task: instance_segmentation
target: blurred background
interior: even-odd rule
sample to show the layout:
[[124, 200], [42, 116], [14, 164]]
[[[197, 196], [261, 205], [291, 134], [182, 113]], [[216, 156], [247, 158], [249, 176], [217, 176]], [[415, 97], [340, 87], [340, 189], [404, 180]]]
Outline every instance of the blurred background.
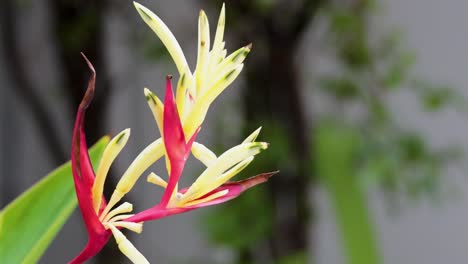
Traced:
[[[226, 0], [227, 21], [226, 38], [228, 53], [251, 42], [253, 46], [241, 76], [213, 105], [198, 140], [215, 149], [218, 154], [237, 143], [259, 126], [263, 126], [261, 140], [272, 143], [239, 178], [279, 169], [280, 173], [268, 183], [227, 204], [145, 224], [145, 233], [129, 237], [148, 259], [158, 263], [220, 263], [339, 264], [410, 263], [414, 264], [463, 263], [468, 259], [468, 188], [465, 150], [468, 146], [467, 96], [468, 42], [468, 2], [455, 0]], [[97, 69], [97, 94], [86, 120], [89, 144], [106, 134], [114, 135], [125, 128], [132, 127], [132, 137], [113, 168], [106, 191], [110, 192], [128, 164], [145, 146], [159, 136], [143, 94], [143, 87], [148, 87], [162, 97], [165, 75], [178, 73], [165, 49], [154, 34], [142, 21], [130, 1], [80, 0], [3, 0], [0, 4], [0, 146], [0, 207], [4, 206], [52, 169], [69, 159], [72, 123], [90, 73], [78, 52], [85, 52]], [[222, 1], [145, 0], [141, 2], [161, 17], [177, 37], [191, 65], [195, 65], [198, 10], [202, 8], [208, 13], [213, 34]], [[80, 251], [88, 238], [77, 209], [42, 259], [41, 263], [65, 263]], [[127, 198], [140, 210], [153, 205], [162, 194], [142, 179]], [[128, 263], [112, 243], [91, 263]], [[191, 183], [203, 167], [191, 159], [182, 182]]]

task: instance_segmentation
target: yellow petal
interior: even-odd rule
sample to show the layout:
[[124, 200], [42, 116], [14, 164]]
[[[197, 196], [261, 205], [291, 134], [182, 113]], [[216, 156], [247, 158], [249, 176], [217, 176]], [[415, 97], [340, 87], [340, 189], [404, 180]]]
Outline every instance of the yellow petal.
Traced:
[[217, 27], [214, 40], [213, 49], [214, 50], [222, 50], [222, 48], [221, 46], [223, 42], [225, 25], [225, 4], [223, 3], [220, 13], [217, 25]]
[[193, 108], [184, 121], [184, 132], [188, 135], [192, 135], [195, 131], [202, 123], [211, 104], [221, 92], [235, 80], [242, 70], [243, 65], [241, 64], [231, 71], [224, 74], [196, 103]]
[[185, 115], [185, 103], [186, 105], [185, 98], [186, 98], [188, 85], [186, 79], [186, 75], [185, 73], [180, 76], [177, 86], [176, 93], [176, 104], [178, 109], [179, 115], [182, 119]]
[[164, 149], [163, 140], [160, 138], [149, 145], [138, 155], [128, 168], [118, 183], [103, 213], [105, 214], [126, 194], [132, 189], [136, 182], [141, 176], [145, 170], [153, 164], [164, 155], [165, 151]]
[[247, 143], [254, 142], [258, 136], [262, 128], [263, 127], [260, 127], [257, 129], [246, 138], [242, 143]]
[[126, 256], [135, 264], [149, 264], [149, 262], [134, 246], [125, 236], [122, 232], [121, 232], [115, 227], [111, 225], [109, 226], [113, 234], [117, 244], [121, 252]]
[[191, 150], [194, 157], [200, 161], [207, 167], [211, 166], [216, 160], [217, 158], [215, 154], [212, 151], [202, 144], [195, 142], [194, 142]]
[[117, 156], [126, 144], [130, 135], [130, 129], [125, 129], [112, 139], [106, 147], [102, 156], [96, 175], [95, 181], [92, 188], [93, 200], [93, 206], [96, 212], [98, 211], [101, 204], [102, 197], [104, 185], [104, 183], [111, 165]]
[[254, 156], [252, 156], [245, 159], [237, 164], [233, 167], [216, 178], [216, 179], [211, 185], [213, 189], [218, 187], [230, 180], [232, 178], [239, 173], [244, 169], [254, 160]]
[[218, 76], [224, 72], [227, 72], [233, 69], [243, 62], [249, 53], [250, 53], [252, 46], [251, 44], [248, 45], [240, 48], [234, 52], [226, 58], [216, 67], [216, 71], [213, 75]]
[[[228, 170], [233, 169], [229, 174], [237, 170], [242, 167], [244, 163], [248, 164], [250, 158], [268, 147], [268, 144], [263, 142], [256, 142], [252, 143], [245, 143], [232, 148], [227, 151], [217, 158], [214, 164], [206, 169], [189, 188], [182, 198], [182, 202], [186, 202], [195, 199], [214, 189], [212, 186], [220, 184], [218, 183], [217, 178]], [[239, 162], [241, 165], [237, 166]]]
[[157, 35], [165, 46], [173, 59], [175, 63], [180, 75], [184, 73], [190, 72], [188, 64], [181, 48], [175, 37], [169, 29], [159, 17], [150, 10], [144, 6], [136, 2], [134, 2], [135, 7], [143, 19]]
[[198, 33], [198, 52], [195, 77], [196, 83], [196, 90], [197, 94], [195, 96], [202, 93], [204, 89], [203, 84], [208, 66], [209, 62], [210, 35], [208, 18], [202, 9], [199, 16]]
[[154, 117], [162, 138], [163, 134], [163, 118], [164, 106], [160, 99], [153, 93], [148, 89], [144, 87], [144, 91], [145, 97]]
[[203, 196], [224, 184], [225, 183], [239, 173], [244, 169], [253, 161], [254, 157], [252, 156], [245, 159], [234, 166], [225, 172], [221, 175], [212, 179], [201, 182], [189, 192], [189, 191], [179, 199], [179, 203], [182, 203], [197, 199]]

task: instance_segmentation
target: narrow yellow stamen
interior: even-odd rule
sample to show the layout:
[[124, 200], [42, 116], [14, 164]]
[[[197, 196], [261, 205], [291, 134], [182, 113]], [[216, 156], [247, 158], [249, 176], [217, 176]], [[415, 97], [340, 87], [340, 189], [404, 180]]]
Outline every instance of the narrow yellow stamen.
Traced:
[[139, 234], [140, 233], [142, 232], [143, 224], [141, 223], [137, 223], [121, 221], [117, 221], [119, 222], [113, 222], [112, 225], [116, 227], [122, 227], [132, 231]]
[[134, 216], [134, 214], [122, 214], [118, 215], [109, 219], [109, 220], [106, 222], [111, 223], [123, 220], [128, 218]]
[[109, 226], [113, 234], [117, 244], [122, 253], [128, 257], [133, 263], [138, 264], [149, 264], [149, 262], [134, 246], [125, 236], [122, 232], [121, 232], [115, 227], [111, 225]]
[[108, 213], [106, 214], [101, 214], [100, 218], [101, 222], [107, 222], [113, 217], [119, 214], [128, 213], [132, 211], [133, 210], [133, 206], [131, 203], [125, 202], [123, 204], [119, 205], [119, 206]]
[[109, 170], [113, 162], [117, 156], [126, 144], [130, 135], [130, 129], [126, 129], [121, 132], [111, 140], [104, 151], [99, 167], [96, 174], [96, 178], [92, 188], [93, 202], [93, 207], [97, 213], [101, 204], [104, 185], [105, 180]]
[[114, 192], [111, 197], [108, 204], [102, 214], [107, 214], [114, 205], [121, 200], [121, 198], [131, 190], [136, 182], [146, 169], [156, 162], [160, 158], [164, 155], [164, 151], [163, 140], [160, 138], [152, 143], [143, 150], [135, 159], [128, 168], [118, 183]]
[[152, 172], [149, 176], [148, 174], [147, 181], [149, 182], [164, 188], [168, 187], [167, 186], [167, 182], [164, 180], [159, 176]]

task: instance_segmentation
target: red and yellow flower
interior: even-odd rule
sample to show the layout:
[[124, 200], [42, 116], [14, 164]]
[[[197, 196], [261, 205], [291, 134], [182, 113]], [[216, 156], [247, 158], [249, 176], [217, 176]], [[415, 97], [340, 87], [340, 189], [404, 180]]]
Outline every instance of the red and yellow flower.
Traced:
[[[164, 103], [149, 90], [145, 89], [145, 96], [156, 121], [161, 137], [146, 147], [130, 165], [121, 178], [108, 202], [103, 196], [103, 188], [107, 173], [114, 160], [126, 144], [131, 130], [126, 129], [113, 138], [106, 148], [97, 171], [93, 170], [89, 159], [84, 130], [84, 118], [86, 109], [91, 102], [94, 94], [95, 72], [90, 62], [86, 60], [93, 73], [86, 93], [78, 110], [73, 136], [72, 155], [73, 176], [80, 209], [89, 235], [89, 240], [84, 250], [70, 263], [81, 263], [98, 253], [113, 235], [120, 249], [133, 263], [149, 263], [120, 230], [125, 229], [140, 233], [144, 222], [182, 213], [202, 207], [222, 203], [238, 196], [244, 191], [267, 180], [274, 173], [264, 173], [242, 181], [229, 181], [252, 162], [255, 156], [268, 147], [268, 143], [255, 141], [260, 131], [258, 128], [240, 144], [217, 156], [205, 146], [195, 141], [210, 105], [222, 91], [228, 87], [241, 72], [244, 60], [251, 49], [250, 45], [243, 47], [226, 57], [223, 40], [225, 15], [223, 4], [213, 45], [210, 51], [209, 23], [205, 13], [201, 10], [199, 20], [198, 57], [195, 70], [191, 72], [180, 46], [166, 25], [153, 13], [142, 5], [135, 3], [136, 8], [144, 20], [158, 36], [166, 47], [174, 60], [180, 75], [175, 96], [172, 87], [171, 76], [167, 76]], [[149, 182], [165, 188], [161, 201], [150, 208], [132, 215], [132, 204], [126, 202], [116, 206], [148, 168], [163, 156], [166, 158], [167, 182], [152, 172], [147, 178]], [[190, 186], [179, 190], [178, 184], [190, 153], [207, 167]]]

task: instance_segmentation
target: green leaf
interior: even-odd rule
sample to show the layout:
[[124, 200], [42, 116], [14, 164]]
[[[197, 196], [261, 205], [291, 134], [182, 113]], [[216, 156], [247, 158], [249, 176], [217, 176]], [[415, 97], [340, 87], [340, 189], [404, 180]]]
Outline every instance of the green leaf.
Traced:
[[[2, 263], [36, 263], [42, 255], [77, 205], [77, 201], [74, 188], [70, 162], [68, 162], [49, 174], [17, 198], [3, 209], [0, 213], [0, 259]], [[90, 155], [93, 165], [97, 165], [103, 152], [105, 147], [109, 141], [109, 137], [105, 137], [93, 146], [90, 151]]]
[[335, 211], [337, 225], [340, 232], [341, 238], [344, 248], [346, 263], [351, 264], [376, 264], [381, 263], [381, 259], [372, 217], [369, 211], [367, 202], [365, 190], [361, 188], [358, 179], [356, 165], [358, 162], [355, 157], [359, 157], [359, 150], [364, 138], [355, 130], [341, 125], [325, 124], [317, 128], [315, 142], [318, 174], [320, 175], [320, 180], [328, 194]]

